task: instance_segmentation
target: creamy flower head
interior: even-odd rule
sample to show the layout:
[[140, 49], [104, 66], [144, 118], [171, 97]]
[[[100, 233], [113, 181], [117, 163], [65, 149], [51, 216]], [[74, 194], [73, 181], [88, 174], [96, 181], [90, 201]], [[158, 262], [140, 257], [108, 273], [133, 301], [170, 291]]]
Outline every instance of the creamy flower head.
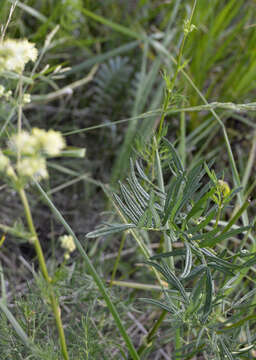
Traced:
[[2, 85], [0, 85], [0, 97], [4, 96], [5, 91], [5, 87]]
[[65, 146], [65, 141], [60, 132], [54, 131], [55, 130], [50, 130], [47, 132], [41, 129], [35, 128], [32, 131], [32, 135], [37, 139], [43, 149], [48, 155], [53, 156], [59, 155], [61, 151]]
[[16, 175], [14, 170], [12, 166], [10, 165], [9, 164], [6, 170], [6, 174], [9, 178], [16, 179]]
[[2, 153], [2, 151], [0, 151], [0, 172], [1, 172], [5, 171], [9, 164], [9, 158]]
[[26, 39], [22, 40], [20, 39], [16, 40], [12, 39], [8, 39], [0, 42], [0, 70], [7, 70], [16, 72], [21, 73], [24, 69], [25, 65], [30, 61], [34, 61], [37, 59], [38, 53], [37, 49], [35, 48], [35, 44], [31, 43]]
[[22, 131], [18, 134], [13, 135], [10, 140], [10, 147], [14, 149], [24, 155], [35, 155], [41, 152], [51, 156], [55, 156], [60, 154], [61, 150], [65, 147], [65, 142], [60, 132], [52, 130], [46, 131], [42, 129], [34, 128], [30, 134], [26, 131]]
[[75, 245], [73, 237], [70, 235], [64, 235], [59, 238], [59, 239], [61, 243], [61, 247], [67, 251], [65, 253], [64, 256], [67, 261], [70, 257], [70, 253], [71, 253], [76, 249], [76, 245]]
[[5, 87], [2, 85], [0, 85], [0, 98], [3, 97], [5, 97], [6, 100], [10, 100], [9, 99], [12, 94], [12, 91], [10, 90], [6, 91]]
[[29, 177], [34, 177], [39, 180], [43, 178], [47, 178], [48, 174], [46, 166], [46, 162], [44, 158], [40, 157], [25, 157], [18, 162], [17, 167], [18, 172], [20, 176]]
[[10, 140], [10, 147], [23, 154], [29, 154], [33, 155], [35, 152], [38, 146], [38, 142], [36, 138], [32, 136], [26, 131], [21, 131], [21, 132], [12, 136]]
[[23, 103], [26, 104], [30, 103], [31, 101], [31, 95], [28, 93], [24, 93], [23, 98]]

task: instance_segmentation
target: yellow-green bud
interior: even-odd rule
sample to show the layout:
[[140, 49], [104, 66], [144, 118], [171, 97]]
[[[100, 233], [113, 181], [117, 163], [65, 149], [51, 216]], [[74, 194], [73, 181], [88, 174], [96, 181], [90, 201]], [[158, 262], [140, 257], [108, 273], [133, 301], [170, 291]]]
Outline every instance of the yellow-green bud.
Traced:
[[230, 192], [230, 188], [227, 182], [226, 182], [222, 180], [218, 180], [218, 184], [217, 186], [219, 191], [222, 193], [223, 197], [227, 197], [228, 196]]

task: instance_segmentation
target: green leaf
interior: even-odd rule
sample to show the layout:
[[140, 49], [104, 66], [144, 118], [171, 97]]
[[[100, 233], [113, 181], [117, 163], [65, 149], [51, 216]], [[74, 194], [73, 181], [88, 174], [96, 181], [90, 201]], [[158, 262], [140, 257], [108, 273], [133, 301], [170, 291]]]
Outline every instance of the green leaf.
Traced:
[[217, 263], [221, 266], [225, 267], [229, 269], [236, 269], [240, 268], [240, 265], [234, 264], [231, 263], [223, 259], [219, 256], [216, 256], [209, 251], [209, 250], [202, 248], [201, 250], [207, 258], [213, 262]]
[[196, 354], [197, 354], [203, 350], [205, 348], [206, 344], [204, 343], [203, 343], [194, 350], [187, 355], [186, 356], [184, 359], [185, 360], [189, 360], [193, 358], [194, 359]]
[[185, 265], [183, 273], [181, 274], [181, 278], [186, 278], [189, 274], [191, 270], [192, 264], [192, 254], [190, 246], [187, 242], [185, 242], [186, 252]]
[[250, 202], [247, 198], [242, 205], [235, 214], [232, 218], [224, 228], [221, 233], [222, 234], [226, 233], [237, 221], [250, 204]]
[[209, 268], [212, 268], [221, 272], [229, 276], [234, 276], [234, 273], [229, 270], [229, 269], [218, 264], [213, 262], [211, 262], [207, 264]]
[[140, 165], [138, 161], [135, 161], [136, 168], [138, 172], [142, 179], [149, 183], [150, 184], [152, 184], [150, 180], [148, 178]]
[[[214, 238], [214, 236], [221, 230], [218, 228], [216, 228], [210, 231], [206, 232], [205, 232], [201, 234], [195, 235], [192, 237], [192, 240], [200, 240], [205, 238], [209, 239]], [[191, 232], [193, 235], [194, 230], [193, 228], [193, 231]], [[201, 226], [201, 223], [200, 224]]]
[[126, 216], [134, 223], [137, 224], [139, 221], [139, 217], [125, 205], [117, 194], [113, 194], [113, 196], [117, 204], [120, 209], [124, 214]]
[[127, 36], [141, 40], [145, 39], [145, 36], [126, 27], [122, 25], [118, 24], [92, 12], [87, 9], [83, 8], [81, 8], [81, 11], [87, 16], [100, 23], [109, 27], [114, 30]]
[[214, 186], [215, 186], [217, 182], [217, 178], [214, 172], [215, 171], [210, 171], [210, 170], [207, 164], [205, 163], [204, 162], [204, 167], [207, 174], [211, 180]]
[[149, 211], [151, 212], [155, 227], [158, 228], [161, 226], [161, 222], [160, 217], [155, 208], [154, 201], [154, 194], [152, 190], [151, 193], [149, 204]]
[[178, 154], [178, 153], [170, 142], [165, 138], [163, 138], [163, 141], [164, 143], [170, 151], [172, 156], [172, 159], [175, 165], [175, 167], [178, 172], [178, 173], [182, 174], [184, 173], [184, 169], [182, 163]]
[[67, 147], [66, 150], [61, 151], [61, 154], [58, 156], [65, 157], [82, 158], [84, 158], [86, 155], [86, 149], [84, 148], [71, 147]]
[[251, 266], [255, 265], [256, 261], [256, 257], [254, 254], [253, 258], [250, 259], [244, 263], [240, 265], [240, 269], [243, 269], [247, 267], [251, 267]]
[[185, 220], [185, 224], [187, 224], [189, 220], [193, 217], [198, 214], [198, 212], [202, 211], [204, 209], [205, 205], [206, 204], [208, 199], [212, 196], [215, 191], [215, 189], [213, 188], [209, 191], [201, 198], [194, 204], [192, 208], [187, 215]]
[[[255, 314], [251, 314], [240, 320], [232, 324], [222, 328], [223, 329], [218, 330], [218, 333], [222, 333], [223, 332], [231, 330], [229, 329], [240, 328], [241, 330], [241, 326], [248, 322], [250, 320], [254, 320], [256, 319], [256, 315]], [[228, 321], [230, 324], [230, 319]]]
[[[217, 208], [215, 204], [210, 210], [206, 216], [206, 218], [197, 225], [197, 226], [189, 228], [188, 232], [189, 231], [192, 234], [196, 233], [205, 228], [212, 220], [216, 215], [217, 211]], [[199, 239], [205, 236], [203, 235], [205, 234], [193, 237], [194, 240]], [[216, 233], [219, 231], [216, 229], [214, 229], [215, 233]]]
[[170, 252], [167, 252], [155, 255], [149, 258], [152, 260], [158, 260], [166, 257], [177, 256], [185, 255], [185, 250], [183, 249], [176, 249]]
[[219, 339], [219, 344], [221, 347], [223, 351], [229, 360], [234, 360], [234, 359], [231, 352], [226, 345], [224, 341], [220, 336]]
[[139, 182], [135, 174], [133, 163], [131, 158], [130, 160], [130, 165], [131, 173], [131, 177], [127, 179], [128, 182], [133, 192], [141, 206], [141, 207], [146, 208], [147, 204], [147, 200], [148, 201], [150, 197], [149, 195], [143, 188]]
[[140, 298], [140, 300], [152, 305], [154, 305], [172, 314], [176, 313], [175, 312], [173, 309], [164, 303], [160, 301], [152, 299], [142, 298]]
[[19, 81], [21, 79], [23, 80], [21, 81], [25, 84], [33, 85], [34, 82], [32, 78], [27, 77], [23, 75], [18, 74], [10, 71], [3, 71], [2, 73], [1, 71], [1, 76], [6, 78], [9, 79], [13, 79]]
[[[205, 278], [204, 274], [206, 270], [206, 266], [205, 265], [201, 265], [198, 267], [203, 267], [200, 271], [200, 276], [198, 280], [196, 281], [194, 286], [190, 295], [190, 305], [191, 311], [189, 312], [193, 313], [200, 307], [204, 297], [199, 295], [203, 294], [205, 285]], [[188, 278], [184, 279], [187, 280], [188, 280]]]
[[165, 203], [164, 212], [164, 216], [162, 224], [164, 226], [168, 220], [171, 216], [173, 212], [174, 206], [175, 204], [180, 191], [181, 185], [184, 179], [183, 176], [183, 174], [180, 174], [176, 179], [168, 191]]
[[27, 347], [31, 347], [32, 343], [31, 343], [29, 338], [22, 328], [21, 327], [15, 318], [9, 310], [1, 298], [0, 300], [0, 307], [3, 312], [6, 316], [12, 325], [15, 331], [20, 338]]
[[202, 264], [200, 265], [199, 265], [193, 269], [185, 279], [182, 280], [185, 281], [189, 281], [193, 279], [199, 275], [202, 275], [206, 270], [206, 265]]
[[208, 267], [206, 267], [206, 291], [205, 302], [203, 310], [203, 319], [204, 323], [207, 319], [207, 318], [211, 311], [212, 307], [213, 288], [213, 283], [210, 271]]
[[91, 68], [93, 65], [102, 63], [112, 58], [121, 54], [126, 53], [132, 50], [137, 47], [138, 47], [139, 43], [139, 41], [133, 41], [126, 44], [106, 52], [92, 57], [82, 62], [77, 65], [73, 66], [70, 70], [63, 72], [63, 75], [68, 76], [76, 73], [80, 73]]
[[179, 290], [179, 291], [186, 303], [188, 303], [188, 297], [187, 297], [185, 289], [180, 281], [177, 277], [168, 267], [165, 263], [162, 263], [162, 265], [160, 265], [154, 262], [150, 261], [146, 261], [145, 263], [152, 266], [162, 274], [167, 282], [171, 285], [176, 289]]
[[255, 295], [256, 291], [256, 289], [254, 289], [250, 291], [245, 295], [233, 304], [234, 308], [239, 307], [242, 303], [250, 298], [254, 295]]
[[133, 195], [128, 189], [127, 187], [120, 182], [119, 183], [120, 187], [123, 198], [125, 201], [125, 203], [130, 210], [140, 218], [143, 214], [144, 212], [143, 210], [137, 202]]
[[94, 238], [102, 236], [107, 236], [116, 233], [125, 231], [136, 227], [136, 225], [134, 224], [110, 224], [112, 225], [102, 227], [94, 231], [90, 232], [85, 236], [88, 238]]
[[173, 285], [176, 289], [180, 291], [180, 293], [185, 301], [186, 302], [188, 303], [188, 298], [184, 287], [180, 281], [177, 277], [169, 268], [164, 262], [162, 265], [167, 275], [166, 280], [168, 283], [173, 284]]
[[246, 226], [242, 227], [238, 228], [240, 229], [236, 229], [220, 235], [216, 237], [211, 236], [211, 235], [206, 239], [201, 242], [200, 242], [199, 246], [202, 247], [212, 247], [216, 245], [218, 243], [224, 240], [234, 236], [242, 233], [250, 229], [252, 227], [250, 226]]

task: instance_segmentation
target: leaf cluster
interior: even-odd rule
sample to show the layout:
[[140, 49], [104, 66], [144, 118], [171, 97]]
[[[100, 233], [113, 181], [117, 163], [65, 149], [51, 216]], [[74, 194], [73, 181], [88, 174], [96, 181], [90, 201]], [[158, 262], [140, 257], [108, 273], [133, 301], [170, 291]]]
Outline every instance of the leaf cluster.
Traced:
[[[150, 237], [152, 233], [157, 234], [168, 239], [174, 249], [166, 252], [160, 244], [159, 252], [144, 263], [155, 269], [166, 286], [162, 287], [161, 299], [142, 299], [148, 303], [156, 306], [176, 318], [180, 326], [182, 333], [187, 333], [188, 340], [183, 342], [186, 358], [209, 348], [212, 353], [233, 359], [235, 354], [248, 353], [253, 347], [249, 345], [249, 337], [242, 346], [239, 342], [230, 342], [229, 336], [234, 330], [238, 339], [245, 325], [249, 330], [253, 323], [254, 293], [242, 293], [242, 299], [238, 302], [228, 296], [236, 289], [237, 281], [241, 274], [256, 263], [254, 253], [248, 253], [246, 259], [241, 249], [234, 249], [231, 256], [227, 250], [220, 250], [221, 244], [231, 242], [239, 236], [240, 240], [250, 231], [251, 226], [237, 226], [235, 223], [245, 208], [243, 207], [228, 221], [224, 227], [218, 223], [219, 216], [229, 208], [234, 197], [242, 188], [234, 189], [224, 193], [220, 187], [221, 181], [211, 168], [214, 162], [207, 165], [200, 161], [189, 170], [185, 170], [177, 151], [167, 139], [163, 139], [163, 152], [171, 154], [168, 164], [172, 175], [163, 192], [149, 175], [152, 171], [145, 171], [141, 162], [130, 160], [130, 172], [125, 184], [120, 182], [120, 195], [113, 194], [114, 201], [126, 220], [126, 224], [107, 224], [88, 234], [87, 237], [106, 236], [133, 229], [139, 231], [146, 231]], [[250, 315], [245, 311], [249, 307]], [[215, 200], [221, 198], [221, 202]]]

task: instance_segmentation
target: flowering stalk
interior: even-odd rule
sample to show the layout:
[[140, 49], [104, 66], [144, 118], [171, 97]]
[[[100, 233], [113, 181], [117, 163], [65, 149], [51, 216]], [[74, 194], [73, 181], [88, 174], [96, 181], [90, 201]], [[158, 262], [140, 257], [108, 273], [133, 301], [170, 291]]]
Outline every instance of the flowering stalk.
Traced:
[[46, 282], [49, 287], [50, 297], [50, 301], [51, 305], [55, 318], [60, 340], [62, 354], [65, 360], [69, 360], [63, 327], [61, 318], [60, 313], [60, 308], [53, 289], [52, 284], [52, 280], [48, 273], [48, 272], [40, 242], [37, 235], [33, 221], [30, 208], [25, 191], [22, 187], [19, 191], [19, 194], [23, 205], [28, 226], [32, 236], [33, 242], [38, 259], [39, 263], [40, 269]]
[[[28, 228], [31, 236], [27, 239], [34, 245], [38, 260], [40, 269], [49, 289], [49, 300], [55, 319], [59, 336], [62, 355], [65, 360], [69, 360], [58, 300], [55, 294], [52, 280], [48, 272], [44, 256], [38, 236], [34, 225], [30, 207], [25, 191], [25, 187], [34, 179], [40, 180], [48, 177], [47, 165], [46, 158], [59, 155], [61, 151], [65, 146], [65, 142], [60, 132], [52, 130], [46, 131], [42, 129], [34, 128], [29, 132], [22, 130], [22, 110], [23, 104], [30, 102], [30, 94], [23, 94], [23, 90], [22, 75], [26, 64], [30, 61], [35, 62], [38, 54], [35, 44], [31, 43], [26, 39], [22, 40], [4, 39], [0, 43], [0, 73], [7, 71], [15, 72], [19, 74], [18, 93], [18, 104], [17, 109], [18, 117], [16, 134], [12, 134], [8, 143], [8, 152], [0, 151], [0, 172], [9, 184], [18, 192], [23, 206]], [[71, 238], [64, 237], [63, 242], [63, 246], [66, 250], [65, 259], [69, 259], [69, 255], [75, 248]], [[12, 92], [5, 90], [4, 86], [0, 85], [0, 98], [4, 97], [7, 102], [11, 98]], [[16, 162], [12, 159], [16, 153]]]
[[[46, 132], [39, 129], [33, 129], [33, 135], [22, 131], [22, 106], [23, 102], [22, 85], [22, 76], [20, 76], [19, 85], [18, 125], [18, 134], [12, 138], [14, 146], [17, 152], [17, 169], [18, 177], [23, 175], [29, 177], [36, 175], [43, 178], [48, 176], [45, 159], [37, 155], [37, 153], [43, 150], [49, 155], [57, 155], [59, 152], [65, 145], [59, 134], [53, 131]], [[24, 188], [24, 184], [20, 183], [14, 171], [13, 172], [13, 178], [18, 186], [16, 187], [23, 205], [28, 227], [32, 236], [31, 241], [33, 243], [38, 259], [40, 269], [49, 289], [50, 304], [55, 318], [59, 336], [62, 355], [65, 360], [69, 360], [69, 359], [63, 326], [61, 318], [61, 313], [57, 298], [56, 298], [52, 284], [52, 280], [48, 272], [43, 252], [41, 246], [34, 224], [28, 200]], [[32, 53], [27, 50], [27, 53], [23, 51], [24, 59], [24, 63], [20, 64], [16, 70], [19, 70], [21, 74], [25, 65], [26, 61], [30, 59], [34, 61], [37, 55], [37, 51], [32, 44], [24, 41]], [[34, 159], [28, 158], [21, 159], [22, 151], [32, 154], [36, 157]], [[12, 46], [13, 42], [9, 41], [9, 42]], [[10, 66], [12, 66], [12, 62], [10, 61]]]

